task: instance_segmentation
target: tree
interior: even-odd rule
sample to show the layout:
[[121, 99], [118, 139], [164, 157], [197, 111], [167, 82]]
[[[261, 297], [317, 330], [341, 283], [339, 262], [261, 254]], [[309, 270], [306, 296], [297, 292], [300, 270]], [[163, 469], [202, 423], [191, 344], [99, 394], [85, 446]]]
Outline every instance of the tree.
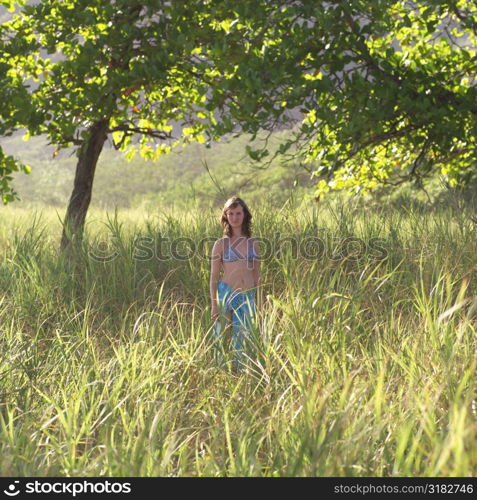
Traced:
[[[219, 86], [227, 87], [227, 75], [218, 73], [213, 61], [240, 51], [244, 40], [232, 37], [226, 40], [228, 25], [226, 19], [230, 2], [163, 0], [133, 1], [127, 0], [43, 0], [35, 4], [23, 6], [10, 22], [2, 24], [0, 68], [8, 79], [6, 92], [18, 92], [24, 100], [11, 103], [15, 112], [3, 114], [8, 117], [0, 133], [26, 126], [30, 135], [45, 134], [58, 149], [74, 146], [78, 157], [74, 186], [66, 213], [61, 246], [66, 249], [74, 239], [81, 239], [86, 215], [90, 202], [96, 164], [108, 136], [112, 136], [113, 146], [132, 156], [138, 151], [145, 157], [152, 158], [167, 151], [181, 140], [204, 142], [229, 131], [233, 126], [226, 112]], [[2, 2], [18, 8], [22, 6], [17, 2]], [[233, 52], [227, 49], [228, 42], [233, 40]], [[248, 39], [256, 35], [247, 27]], [[247, 0], [244, 4], [250, 10], [253, 4]]]

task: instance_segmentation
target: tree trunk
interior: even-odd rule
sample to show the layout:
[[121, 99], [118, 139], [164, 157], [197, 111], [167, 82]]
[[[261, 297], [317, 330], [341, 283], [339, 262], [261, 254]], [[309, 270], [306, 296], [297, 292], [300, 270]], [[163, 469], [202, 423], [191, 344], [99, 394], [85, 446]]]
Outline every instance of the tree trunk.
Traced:
[[61, 251], [67, 251], [72, 245], [81, 241], [83, 234], [86, 215], [91, 199], [92, 189], [95, 171], [98, 159], [107, 137], [107, 132], [109, 125], [109, 120], [106, 119], [95, 122], [89, 129], [89, 136], [81, 148], [76, 169], [73, 191], [68, 206], [65, 218], [61, 243]]

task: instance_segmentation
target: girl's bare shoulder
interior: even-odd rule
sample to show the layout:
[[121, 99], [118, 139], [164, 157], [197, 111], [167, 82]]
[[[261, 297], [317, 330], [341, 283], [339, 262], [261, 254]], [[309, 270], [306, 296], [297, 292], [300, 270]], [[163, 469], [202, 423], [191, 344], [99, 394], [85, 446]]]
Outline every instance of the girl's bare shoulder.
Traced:
[[213, 246], [213, 252], [222, 251], [224, 247], [225, 236], [216, 240]]

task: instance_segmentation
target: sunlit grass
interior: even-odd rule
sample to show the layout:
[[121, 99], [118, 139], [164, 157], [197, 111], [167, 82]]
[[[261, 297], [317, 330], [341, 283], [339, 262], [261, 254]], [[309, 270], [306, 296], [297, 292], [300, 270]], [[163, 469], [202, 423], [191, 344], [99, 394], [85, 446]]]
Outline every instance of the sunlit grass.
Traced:
[[[193, 209], [180, 213], [127, 211], [110, 214], [93, 210], [89, 218], [87, 239], [75, 266], [65, 263], [57, 251], [61, 229], [61, 215], [50, 209], [34, 215], [32, 209], [3, 207], [0, 228], [0, 330], [0, 434], [1, 468], [3, 475], [140, 476], [172, 475], [187, 476], [470, 476], [477, 470], [476, 337], [477, 298], [475, 279], [477, 260], [476, 232], [463, 213], [365, 210], [348, 205], [317, 205], [314, 209], [254, 207], [254, 233], [271, 249], [262, 264], [265, 300], [254, 327], [255, 348], [242, 375], [214, 365], [208, 292], [209, 264], [206, 252], [221, 233], [217, 213], [206, 213]], [[209, 236], [203, 250], [186, 259], [158, 259], [157, 236], [198, 242]], [[177, 251], [187, 255], [186, 244]], [[91, 255], [106, 257], [102, 263]]]

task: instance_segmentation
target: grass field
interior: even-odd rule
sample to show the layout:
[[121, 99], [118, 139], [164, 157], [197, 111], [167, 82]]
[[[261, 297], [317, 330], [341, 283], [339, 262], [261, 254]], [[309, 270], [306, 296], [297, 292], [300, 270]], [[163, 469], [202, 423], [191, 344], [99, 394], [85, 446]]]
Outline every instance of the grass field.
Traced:
[[[316, 205], [312, 208], [253, 206], [253, 235], [262, 238], [264, 298], [254, 329], [256, 343], [245, 373], [238, 375], [214, 365], [211, 341], [207, 252], [221, 233], [217, 213], [193, 209], [173, 213], [126, 211], [112, 215], [97, 211], [90, 212], [87, 242], [72, 265], [63, 261], [57, 252], [61, 227], [58, 215], [52, 208], [35, 213], [31, 208], [3, 207], [0, 222], [1, 265], [0, 270], [0, 455], [2, 476], [473, 476], [477, 470], [477, 335], [477, 231], [462, 211], [452, 209], [423, 212], [385, 208], [361, 209], [350, 204]], [[159, 235], [175, 244], [159, 245]], [[191, 244], [203, 243], [192, 253]]]

